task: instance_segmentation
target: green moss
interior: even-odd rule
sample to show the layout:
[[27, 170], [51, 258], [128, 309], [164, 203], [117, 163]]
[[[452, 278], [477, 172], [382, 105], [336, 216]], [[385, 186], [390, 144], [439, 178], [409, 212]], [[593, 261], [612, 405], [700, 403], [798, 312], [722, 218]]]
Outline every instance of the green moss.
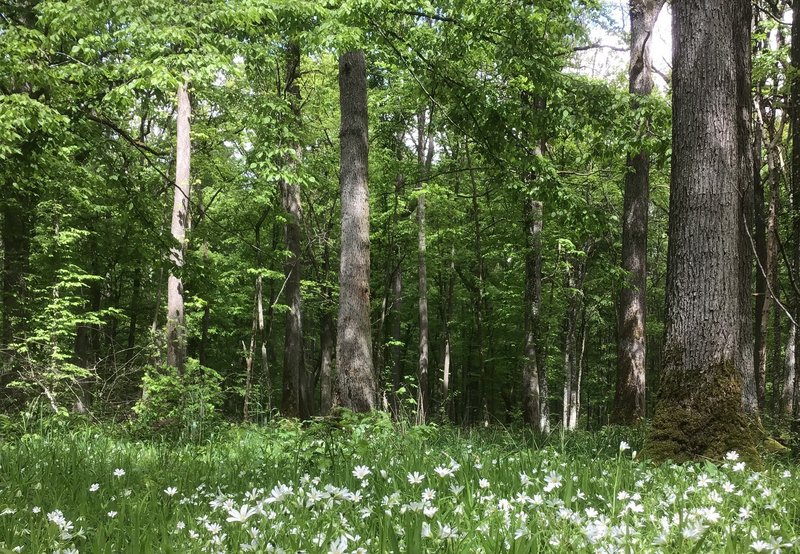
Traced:
[[674, 370], [664, 375], [661, 385], [655, 415], [643, 455], [657, 462], [671, 460], [678, 463], [701, 460], [722, 460], [727, 452], [734, 450], [750, 465], [760, 466], [761, 460], [755, 446], [754, 429], [760, 425], [742, 411], [742, 391], [740, 373], [733, 362], [729, 361], [709, 366], [705, 370], [688, 372]]
[[790, 449], [782, 444], [772, 437], [766, 437], [762, 442], [762, 447], [767, 453], [772, 454], [786, 454], [790, 452]]

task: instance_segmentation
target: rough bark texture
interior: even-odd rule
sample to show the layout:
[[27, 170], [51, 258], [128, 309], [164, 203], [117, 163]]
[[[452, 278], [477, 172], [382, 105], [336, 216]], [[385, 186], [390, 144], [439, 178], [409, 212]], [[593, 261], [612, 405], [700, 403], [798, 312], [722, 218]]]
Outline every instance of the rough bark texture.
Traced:
[[[299, 184], [282, 179], [280, 183], [283, 209], [286, 213], [285, 242], [289, 256], [285, 264], [285, 293], [289, 310], [286, 315], [283, 364], [283, 382], [281, 412], [283, 416], [307, 418], [311, 414], [303, 399], [303, 385], [305, 381], [304, 348], [301, 283], [302, 277], [302, 244], [301, 223], [303, 217]], [[300, 117], [300, 91], [298, 82], [300, 61], [300, 50], [296, 43], [290, 43], [287, 49], [288, 55], [285, 91], [295, 120]], [[294, 173], [301, 151], [296, 147], [296, 155], [289, 160], [290, 173]]]
[[[793, 253], [795, 274], [795, 283], [800, 282], [800, 9], [794, 9], [793, 14], [791, 41], [791, 62], [793, 71], [792, 75], [790, 105], [792, 144], [791, 165], [792, 229], [795, 247]], [[792, 428], [795, 437], [800, 436], [800, 379], [795, 378], [793, 393]], [[800, 332], [795, 332], [795, 369], [797, 368], [800, 355]], [[800, 298], [795, 298], [794, 318], [797, 322], [800, 317]], [[800, 439], [793, 445], [796, 452], [800, 451]]]
[[786, 350], [784, 362], [784, 373], [783, 386], [780, 398], [780, 408], [779, 417], [791, 417], [794, 405], [794, 390], [796, 375], [795, 340], [796, 340], [796, 327], [792, 324], [786, 346]]
[[767, 287], [767, 276], [770, 264], [767, 258], [767, 219], [765, 211], [765, 192], [764, 185], [761, 175], [761, 152], [763, 145], [763, 134], [761, 125], [755, 125], [754, 134], [753, 161], [754, 159], [753, 182], [754, 199], [753, 232], [757, 258], [759, 262], [755, 275], [754, 359], [755, 377], [759, 407], [763, 410], [764, 404], [764, 378], [766, 371], [767, 327], [768, 323], [770, 299]]
[[[618, 356], [617, 379], [614, 406], [614, 418], [617, 423], [631, 424], [645, 418], [646, 309], [646, 273], [649, 196], [649, 152], [641, 151], [627, 159], [628, 172], [625, 177], [622, 241], [622, 267], [629, 275], [628, 281], [620, 292], [618, 304]], [[631, 52], [629, 71], [629, 90], [635, 96], [647, 96], [653, 89], [651, 49], [651, 37], [656, 20], [665, 0], [630, 0]]]
[[750, 289], [750, 272], [744, 277], [745, 242], [742, 238], [743, 222], [748, 205], [743, 193], [750, 189], [751, 169], [741, 156], [748, 158], [751, 146], [741, 121], [751, 102], [742, 105], [741, 83], [749, 82], [749, 66], [740, 53], [749, 51], [749, 0], [711, 0], [701, 3], [690, 0], [676, 0], [673, 4], [674, 83], [673, 146], [664, 358], [657, 406], [646, 451], [653, 459], [682, 461], [707, 457], [718, 459], [734, 449], [750, 460], [758, 460], [751, 431], [751, 418], [742, 410], [744, 372], [753, 365], [752, 342], [747, 349], [747, 327], [752, 340], [752, 307], [743, 303], [742, 293]]
[[180, 273], [183, 266], [186, 246], [186, 235], [189, 224], [189, 209], [191, 189], [190, 172], [191, 143], [190, 136], [190, 102], [186, 86], [180, 84], [177, 95], [177, 132], [176, 171], [171, 226], [171, 232], [174, 244], [171, 250], [170, 258], [172, 265], [168, 281], [167, 338], [167, 363], [178, 369], [179, 373], [183, 372], [186, 356], [186, 341], [183, 285]]
[[751, 67], [752, 50], [751, 41], [751, 27], [753, 19], [753, 11], [751, 2], [742, 1], [725, 4], [733, 17], [732, 35], [734, 62], [736, 112], [736, 159], [738, 163], [739, 175], [738, 193], [740, 197], [742, 213], [738, 222], [739, 272], [739, 330], [737, 367], [742, 377], [742, 408], [751, 422], [760, 424], [758, 396], [754, 363], [753, 288], [754, 255], [752, 245], [752, 227], [754, 210], [752, 132], [753, 103], [752, 98]]
[[526, 265], [524, 301], [525, 309], [524, 326], [524, 356], [522, 376], [523, 408], [523, 415], [526, 422], [539, 432], [549, 432], [547, 418], [542, 418], [542, 403], [546, 403], [547, 399], [542, 397], [540, 383], [540, 375], [543, 371], [540, 326], [541, 287], [542, 269], [541, 237], [543, 221], [543, 203], [526, 197], [524, 205], [524, 227], [526, 235]]
[[337, 359], [336, 404], [359, 412], [372, 411], [376, 404], [376, 388], [371, 355], [370, 294], [369, 280], [370, 260], [369, 224], [367, 87], [364, 51], [354, 51], [343, 54], [339, 60], [339, 77], [341, 120], [340, 140], [341, 144], [340, 166], [342, 219], [340, 271], [339, 275], [340, 297], [337, 331]]

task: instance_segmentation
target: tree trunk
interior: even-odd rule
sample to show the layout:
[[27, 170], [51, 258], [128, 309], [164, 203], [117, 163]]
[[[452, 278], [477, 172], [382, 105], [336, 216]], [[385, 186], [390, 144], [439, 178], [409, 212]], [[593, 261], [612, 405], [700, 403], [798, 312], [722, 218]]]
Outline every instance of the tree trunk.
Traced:
[[168, 281], [167, 338], [167, 363], [178, 369], [179, 375], [183, 373], [186, 356], [186, 338], [183, 287], [181, 272], [183, 267], [186, 248], [186, 236], [189, 225], [189, 210], [191, 189], [190, 172], [191, 141], [190, 136], [190, 118], [191, 108], [186, 85], [182, 84], [178, 87], [177, 100], [177, 129], [176, 172], [171, 225], [171, 232], [174, 243], [171, 249], [170, 258], [172, 265]]
[[750, 246], [742, 238], [748, 201], [743, 197], [750, 188], [752, 169], [743, 159], [750, 159], [751, 145], [745, 129], [750, 112], [750, 100], [743, 90], [745, 82], [749, 92], [749, 0], [711, 0], [701, 3], [688, 0], [676, 0], [673, 4], [674, 63], [673, 160], [670, 213], [664, 363], [656, 411], [646, 451], [657, 460], [719, 459], [732, 449], [752, 460], [758, 460], [750, 427], [752, 418], [742, 410], [748, 366], [752, 376], [752, 329], [750, 297], [750, 274], [743, 271]]
[[526, 422], [542, 434], [549, 431], [548, 421], [542, 417], [542, 404], [548, 401], [541, 396], [541, 376], [544, 370], [542, 362], [542, 350], [540, 342], [540, 316], [542, 265], [541, 238], [543, 223], [543, 203], [526, 197], [524, 205], [524, 227], [526, 235], [526, 255], [524, 303], [525, 308], [524, 327], [524, 351], [522, 392], [523, 396], [523, 415]]
[[766, 369], [767, 347], [767, 332], [770, 298], [767, 285], [767, 278], [769, 263], [767, 256], [767, 219], [765, 211], [765, 192], [764, 185], [761, 175], [761, 152], [763, 145], [763, 130], [760, 124], [754, 128], [754, 136], [753, 159], [754, 163], [753, 180], [754, 201], [753, 234], [758, 264], [756, 269], [755, 288], [754, 347], [754, 364], [757, 398], [760, 410], [764, 409], [764, 380]]
[[334, 348], [334, 329], [333, 318], [328, 312], [324, 312], [321, 317], [320, 344], [321, 353], [320, 372], [320, 411], [321, 415], [327, 415], [331, 409], [332, 403], [332, 364]]
[[[429, 331], [427, 265], [426, 254], [427, 250], [426, 221], [426, 200], [424, 192], [420, 192], [417, 201], [418, 253], [419, 305], [419, 355], [418, 376], [417, 423], [424, 424], [430, 414], [429, 350]], [[431, 125], [432, 121], [428, 122], [427, 140], [425, 129], [425, 115], [423, 111], [418, 117], [418, 163], [420, 178], [417, 187], [418, 191], [422, 191], [431, 165], [434, 152], [434, 148]]]
[[789, 336], [786, 346], [786, 350], [784, 362], [784, 378], [779, 411], [779, 419], [787, 418], [792, 416], [794, 404], [794, 392], [796, 373], [795, 343], [797, 330], [795, 325], [791, 325]]
[[[300, 197], [300, 187], [298, 183], [281, 179], [282, 205], [287, 217], [285, 228], [285, 243], [289, 256], [285, 264], [285, 292], [289, 310], [286, 315], [286, 324], [283, 363], [283, 380], [281, 412], [284, 417], [299, 417], [304, 419], [310, 416], [310, 411], [303, 400], [308, 398], [304, 391], [305, 378], [301, 283], [302, 277], [302, 245], [301, 224], [303, 215]], [[300, 62], [300, 49], [296, 43], [290, 42], [287, 47], [287, 69], [285, 85], [283, 91], [291, 107], [293, 126], [299, 125], [300, 109], [300, 90], [298, 81]], [[295, 173], [301, 150], [295, 145], [295, 154], [289, 157], [287, 167], [289, 173]]]
[[[616, 390], [614, 404], [614, 419], [617, 423], [630, 425], [645, 417], [646, 321], [647, 232], [648, 228], [649, 193], [649, 152], [643, 150], [628, 158], [625, 182], [622, 241], [622, 267], [629, 275], [627, 282], [620, 291], [618, 303], [618, 357]], [[651, 49], [651, 37], [656, 20], [665, 0], [630, 0], [631, 50], [629, 72], [629, 91], [635, 98], [650, 95], [653, 87]], [[638, 108], [638, 100], [634, 100], [634, 109]], [[647, 128], [639, 131], [646, 134]]]
[[563, 397], [562, 425], [565, 430], [577, 430], [580, 407], [581, 363], [583, 344], [583, 339], [581, 339], [581, 347], [579, 352], [578, 343], [580, 334], [579, 321], [583, 303], [583, 284], [586, 266], [585, 260], [573, 254], [566, 284], [569, 296], [568, 305], [564, 323], [564, 371], [565, 377]]
[[[800, 282], [800, 9], [793, 9], [791, 44], [791, 54], [792, 76], [790, 90], [791, 133], [792, 137], [791, 169], [792, 225], [792, 230], [794, 242], [793, 260], [794, 264], [794, 283]], [[792, 430], [795, 437], [800, 437], [800, 379], [795, 376], [793, 393]], [[795, 371], [800, 361], [800, 332], [796, 332], [794, 352], [795, 356]], [[794, 321], [800, 320], [800, 298], [796, 297], [794, 307]], [[793, 447], [796, 453], [800, 451], [800, 438], [797, 438]]]
[[340, 167], [342, 219], [340, 271], [339, 275], [340, 299], [337, 329], [337, 363], [336, 404], [359, 412], [372, 411], [376, 405], [376, 387], [371, 354], [370, 297], [369, 273], [370, 269], [369, 225], [367, 92], [366, 69], [363, 50], [344, 53], [339, 60], [339, 75], [341, 122], [340, 140], [341, 144], [341, 158]]

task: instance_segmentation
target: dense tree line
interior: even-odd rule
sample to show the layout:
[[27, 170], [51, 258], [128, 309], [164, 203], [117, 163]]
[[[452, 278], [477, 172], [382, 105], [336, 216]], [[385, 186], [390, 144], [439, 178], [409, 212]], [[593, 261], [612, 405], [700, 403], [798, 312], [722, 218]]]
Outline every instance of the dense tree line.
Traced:
[[[580, 70], [581, 53], [606, 46], [591, 40], [593, 30], [615, 33], [609, 8], [596, 1], [488, 2], [302, 1], [267, 3], [256, 0], [167, 2], [17, 0], [0, 6], [0, 174], [2, 178], [2, 404], [10, 413], [36, 401], [53, 410], [87, 411], [97, 417], [135, 417], [155, 427], [173, 422], [182, 410], [249, 421], [328, 414], [335, 405], [362, 411], [385, 409], [398, 418], [472, 425], [525, 421], [534, 431], [638, 423], [654, 415], [651, 453], [676, 458], [722, 454], [735, 443], [752, 444], [766, 423], [782, 429], [799, 413], [795, 323], [800, 317], [800, 211], [800, 134], [796, 72], [800, 26], [784, 0], [705, 2], [631, 0], [624, 39], [631, 49], [627, 76], [599, 80]], [[669, 75], [653, 70], [652, 39], [656, 19], [665, 8], [673, 12], [673, 69]]]

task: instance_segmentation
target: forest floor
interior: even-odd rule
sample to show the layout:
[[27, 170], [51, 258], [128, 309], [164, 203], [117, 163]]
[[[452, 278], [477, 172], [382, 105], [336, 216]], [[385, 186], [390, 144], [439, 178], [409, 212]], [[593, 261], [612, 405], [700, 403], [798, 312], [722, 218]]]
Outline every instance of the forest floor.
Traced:
[[310, 553], [445, 552], [798, 552], [800, 542], [800, 468], [784, 460], [768, 459], [763, 470], [754, 472], [731, 451], [723, 464], [653, 465], [634, 456], [641, 447], [642, 434], [614, 427], [598, 433], [555, 434], [538, 442], [529, 435], [501, 430], [466, 431], [445, 427], [398, 428], [381, 416], [346, 423], [318, 422], [302, 428], [294, 422], [278, 422], [265, 427], [225, 427], [192, 444], [127, 438], [119, 429], [103, 427], [32, 430], [23, 435], [5, 436], [0, 443], [0, 552], [62, 553], [83, 552], [306, 552]]

